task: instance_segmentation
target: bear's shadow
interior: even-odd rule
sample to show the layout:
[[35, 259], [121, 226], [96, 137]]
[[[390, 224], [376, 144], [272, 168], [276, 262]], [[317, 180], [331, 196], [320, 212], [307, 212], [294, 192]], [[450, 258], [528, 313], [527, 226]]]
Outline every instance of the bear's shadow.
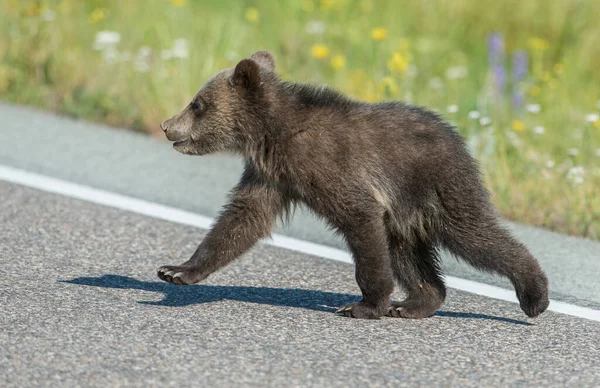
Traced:
[[[59, 282], [104, 288], [133, 289], [162, 293], [164, 297], [160, 302], [140, 301], [141, 304], [176, 307], [213, 302], [224, 300], [230, 300], [287, 307], [302, 308], [311, 310], [332, 312], [340, 306], [361, 300], [361, 296], [304, 289], [237, 286], [200, 285], [178, 286], [163, 282], [143, 281], [125, 276], [108, 274], [98, 277], [80, 277], [69, 280], [63, 280]], [[513, 319], [482, 314], [445, 311], [436, 311], [435, 316], [442, 317], [495, 320], [507, 323], [523, 325], [531, 325], [530, 323]]]

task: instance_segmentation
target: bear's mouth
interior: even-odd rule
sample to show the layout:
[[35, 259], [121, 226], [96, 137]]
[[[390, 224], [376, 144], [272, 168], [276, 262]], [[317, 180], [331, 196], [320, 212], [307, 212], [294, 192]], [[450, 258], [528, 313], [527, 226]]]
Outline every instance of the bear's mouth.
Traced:
[[177, 147], [184, 146], [190, 143], [190, 139], [184, 139], [186, 140], [177, 141], [173, 143], [173, 147]]

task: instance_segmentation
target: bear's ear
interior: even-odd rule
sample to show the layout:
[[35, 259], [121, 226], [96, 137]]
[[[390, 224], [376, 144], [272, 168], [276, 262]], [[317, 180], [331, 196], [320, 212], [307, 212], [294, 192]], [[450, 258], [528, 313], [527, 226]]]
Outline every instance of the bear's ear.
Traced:
[[233, 74], [231, 80], [232, 85], [243, 88], [250, 91], [258, 88], [260, 84], [260, 73], [258, 65], [254, 60], [248, 59], [242, 59], [236, 66]]
[[266, 51], [259, 51], [255, 53], [250, 57], [250, 58], [255, 61], [261, 66], [268, 70], [273, 71], [275, 70], [275, 60], [272, 54]]

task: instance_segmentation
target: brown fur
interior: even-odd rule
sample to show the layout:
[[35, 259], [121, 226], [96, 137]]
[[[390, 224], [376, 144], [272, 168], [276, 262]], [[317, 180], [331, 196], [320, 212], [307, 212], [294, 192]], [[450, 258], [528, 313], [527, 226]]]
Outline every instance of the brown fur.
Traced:
[[[278, 216], [285, 219], [295, 204], [305, 204], [345, 238], [356, 264], [356, 279], [363, 295], [363, 301], [340, 308], [340, 314], [360, 318], [377, 318], [383, 315], [416, 318], [431, 316], [443, 303], [446, 293], [439, 266], [438, 249], [444, 247], [478, 269], [508, 277], [515, 287], [522, 308], [528, 316], [537, 316], [548, 307], [548, 281], [536, 260], [525, 247], [501, 227], [482, 182], [476, 162], [469, 154], [461, 137], [452, 127], [431, 111], [399, 102], [366, 103], [350, 99], [329, 88], [282, 81], [275, 73], [275, 61], [268, 52], [259, 52], [238, 63], [235, 68], [222, 71], [206, 83], [183, 111], [160, 125], [177, 151], [195, 156], [225, 150], [239, 155], [245, 159], [245, 171], [218, 220], [191, 258], [183, 265], [161, 267], [158, 272], [160, 279], [177, 284], [195, 284], [240, 256], [260, 239], [270, 236]], [[390, 302], [395, 280], [404, 288], [408, 296], [404, 302]]]

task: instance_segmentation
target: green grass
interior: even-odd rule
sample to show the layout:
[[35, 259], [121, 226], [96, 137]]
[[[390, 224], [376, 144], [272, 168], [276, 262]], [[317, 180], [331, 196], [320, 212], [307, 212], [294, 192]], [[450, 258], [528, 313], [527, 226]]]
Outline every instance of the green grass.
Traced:
[[[285, 77], [304, 82], [327, 83], [354, 97], [367, 100], [401, 99], [438, 110], [467, 137], [484, 170], [486, 182], [500, 211], [509, 219], [600, 240], [600, 121], [588, 120], [600, 111], [600, 47], [599, 0], [507, 0], [501, 1], [457, 0], [401, 1], [383, 0], [271, 1], [95, 0], [32, 1], [6, 0], [0, 4], [0, 99], [35, 106], [94, 121], [159, 135], [158, 124], [181, 109], [202, 84], [215, 73], [260, 49], [270, 50], [277, 56], [279, 72]], [[504, 34], [509, 85], [505, 94], [496, 98], [488, 60], [487, 36], [494, 31]], [[516, 50], [526, 50], [529, 57], [528, 78], [514, 85], [525, 92], [525, 104], [539, 104], [542, 110], [536, 114], [511, 106], [511, 56]], [[111, 51], [93, 49], [98, 31], [118, 31], [121, 40], [115, 47], [116, 63], [106, 60]], [[189, 57], [163, 59], [160, 52], [170, 49], [179, 37], [189, 41]], [[464, 77], [448, 78], [448, 69], [468, 70]], [[471, 110], [492, 121], [488, 124], [468, 117]], [[143, 45], [152, 49], [142, 62], [136, 60]], [[383, 28], [382, 40], [372, 39], [372, 29]], [[459, 111], [449, 112], [447, 107], [456, 105]], [[396, 63], [390, 67], [389, 62], [396, 52]], [[540, 134], [534, 129], [541, 126], [545, 131]], [[324, 46], [313, 52], [315, 44]]]

